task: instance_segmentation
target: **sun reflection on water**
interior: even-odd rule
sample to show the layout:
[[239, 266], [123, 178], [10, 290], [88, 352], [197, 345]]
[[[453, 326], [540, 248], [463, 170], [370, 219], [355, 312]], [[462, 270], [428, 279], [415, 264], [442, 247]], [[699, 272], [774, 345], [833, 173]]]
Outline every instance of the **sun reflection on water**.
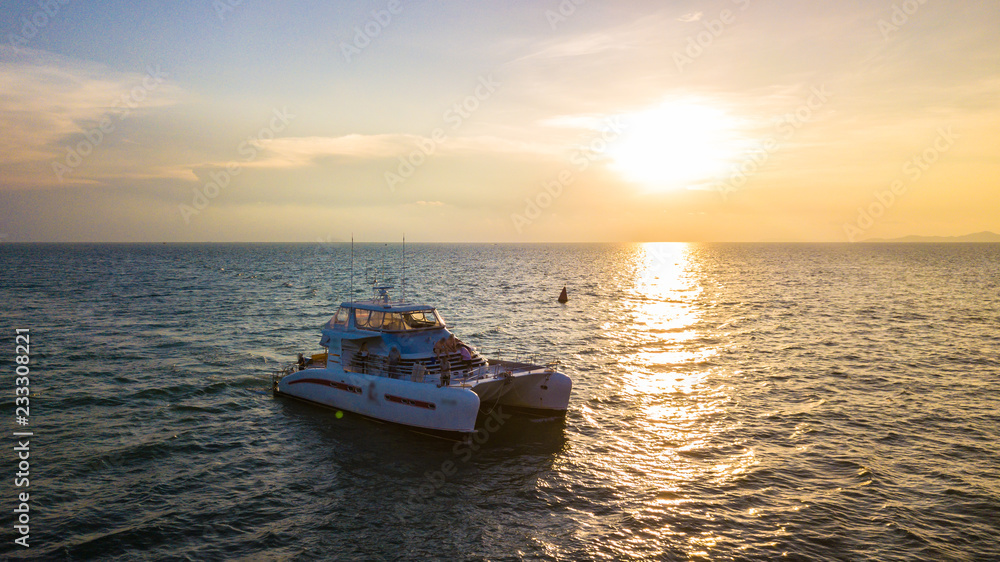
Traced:
[[628, 367], [643, 372], [652, 372], [660, 368], [704, 359], [715, 353], [715, 349], [706, 349], [695, 344], [699, 334], [695, 328], [699, 315], [694, 304], [701, 291], [695, 276], [697, 264], [692, 257], [693, 248], [689, 244], [668, 243], [647, 243], [639, 246], [635, 261], [635, 274], [633, 283], [622, 299], [627, 308], [623, 317], [631, 320], [630, 325], [619, 326], [627, 340], [638, 342], [640, 347], [624, 357]]
[[685, 244], [644, 244], [636, 246], [627, 263], [632, 276], [623, 279], [616, 315], [604, 328], [619, 346], [613, 377], [609, 377], [607, 402], [620, 405], [619, 420], [593, 419], [602, 426], [601, 446], [592, 449], [586, 463], [616, 477], [613, 485], [622, 507], [639, 526], [633, 535], [618, 527], [607, 544], [615, 555], [638, 556], [681, 550], [689, 556], [701, 556], [723, 538], [709, 532], [680, 529], [685, 512], [705, 509], [714, 488], [733, 484], [757, 462], [754, 452], [734, 436], [737, 423], [731, 411], [734, 406], [731, 384], [711, 362], [723, 345], [702, 322], [701, 283], [697, 246]]

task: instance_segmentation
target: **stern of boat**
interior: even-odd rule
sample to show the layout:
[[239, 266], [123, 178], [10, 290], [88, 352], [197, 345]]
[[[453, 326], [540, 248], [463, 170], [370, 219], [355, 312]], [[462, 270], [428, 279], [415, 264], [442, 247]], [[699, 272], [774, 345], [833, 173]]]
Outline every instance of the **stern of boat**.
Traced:
[[[558, 371], [552, 366], [543, 367], [535, 365], [507, 362], [499, 362], [507, 369], [494, 379], [478, 383], [473, 389], [479, 396], [482, 404], [496, 403], [513, 409], [524, 410], [534, 413], [553, 415], [564, 414], [568, 408], [572, 385], [570, 377]], [[491, 360], [491, 366], [498, 363]]]

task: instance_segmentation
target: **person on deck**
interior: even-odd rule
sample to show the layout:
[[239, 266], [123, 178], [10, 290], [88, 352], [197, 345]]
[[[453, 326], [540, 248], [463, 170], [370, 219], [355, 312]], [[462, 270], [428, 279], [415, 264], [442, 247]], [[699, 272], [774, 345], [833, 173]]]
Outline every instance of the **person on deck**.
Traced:
[[388, 355], [387, 362], [389, 374], [390, 378], [398, 378], [399, 374], [399, 364], [401, 360], [401, 352], [397, 347], [393, 346], [390, 350]]
[[361, 373], [366, 374], [367, 372], [367, 365], [369, 357], [367, 342], [363, 342], [361, 346], [359, 351], [357, 357], [358, 362]]
[[461, 358], [461, 370], [465, 372], [465, 377], [467, 377], [471, 374], [472, 360], [472, 355], [471, 350], [468, 345], [461, 343], [459, 345], [459, 351]]
[[441, 365], [440, 369], [440, 382], [439, 386], [448, 386], [450, 383], [450, 364], [447, 355], [442, 355], [440, 362]]

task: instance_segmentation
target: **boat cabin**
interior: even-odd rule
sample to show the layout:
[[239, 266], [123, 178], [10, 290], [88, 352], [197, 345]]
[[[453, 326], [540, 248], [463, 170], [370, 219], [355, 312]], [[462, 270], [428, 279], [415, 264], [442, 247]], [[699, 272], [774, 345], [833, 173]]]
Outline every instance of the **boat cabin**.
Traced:
[[421, 305], [387, 305], [376, 302], [344, 302], [325, 327], [332, 330], [363, 330], [379, 332], [404, 332], [421, 330], [442, 329], [446, 327], [444, 320], [434, 308]]
[[345, 371], [401, 378], [415, 378], [417, 373], [440, 374], [443, 369], [468, 376], [477, 369], [486, 365], [486, 360], [473, 349], [457, 341], [447, 328], [445, 321], [434, 307], [418, 304], [390, 303], [384, 300], [374, 299], [370, 301], [344, 302], [323, 328], [321, 346], [329, 348], [328, 361], [336, 364]]

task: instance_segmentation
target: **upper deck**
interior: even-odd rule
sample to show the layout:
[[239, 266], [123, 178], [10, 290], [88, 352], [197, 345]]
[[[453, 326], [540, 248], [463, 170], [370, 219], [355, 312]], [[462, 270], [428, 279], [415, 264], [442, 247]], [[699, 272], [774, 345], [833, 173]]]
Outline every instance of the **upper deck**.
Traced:
[[446, 328], [446, 323], [433, 306], [400, 302], [392, 302], [388, 293], [389, 286], [374, 286], [375, 295], [372, 299], [359, 301], [348, 301], [342, 302], [337, 312], [323, 328], [339, 332], [351, 332], [356, 331], [369, 332], [394, 333], [400, 335], [419, 331], [442, 330]]
[[388, 296], [388, 287], [376, 287], [376, 296], [370, 300], [342, 302], [336, 314], [330, 320], [324, 328], [337, 331], [347, 331], [358, 330], [376, 332], [402, 333], [446, 328], [446, 323], [436, 309], [427, 305], [397, 302], [393, 303]]
[[429, 310], [433, 309], [433, 307], [426, 305], [406, 303], [386, 303], [375, 299], [363, 301], [348, 301], [342, 302], [340, 306], [344, 307], [391, 312], [411, 312]]

